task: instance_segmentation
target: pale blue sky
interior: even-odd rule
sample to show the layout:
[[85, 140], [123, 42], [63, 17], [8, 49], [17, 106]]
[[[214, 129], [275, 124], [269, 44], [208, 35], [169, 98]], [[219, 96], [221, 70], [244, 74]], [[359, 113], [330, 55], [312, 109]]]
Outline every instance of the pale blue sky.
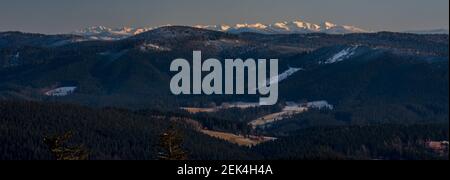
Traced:
[[180, 25], [213, 24], [256, 23], [271, 23], [279, 21], [289, 21], [299, 19], [316, 23], [330, 21], [340, 24], [349, 24], [375, 31], [383, 30], [396, 31], [431, 29], [443, 28], [449, 29], [449, 0], [0, 0], [0, 31], [19, 30], [29, 32], [52, 33], [64, 33], [90, 26], [102, 25], [112, 27], [131, 26], [135, 27], [163, 25], [167, 24]]

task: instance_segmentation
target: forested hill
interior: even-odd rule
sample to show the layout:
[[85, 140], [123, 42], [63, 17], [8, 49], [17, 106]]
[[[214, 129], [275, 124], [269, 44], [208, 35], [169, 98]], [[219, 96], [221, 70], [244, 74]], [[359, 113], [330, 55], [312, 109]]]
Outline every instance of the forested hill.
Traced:
[[[26, 102], [0, 102], [0, 159], [4, 160], [13, 159], [21, 160], [26, 159], [52, 159], [52, 155], [44, 142], [44, 137], [63, 134], [70, 131], [74, 133], [70, 143], [77, 144], [83, 144], [90, 153], [89, 159], [124, 160], [157, 160], [160, 150], [160, 136], [170, 124], [170, 117], [157, 117], [138, 115], [130, 110], [109, 108], [101, 109], [93, 109], [75, 105]], [[204, 135], [187, 128], [178, 122], [180, 134], [182, 134], [185, 151], [189, 154], [188, 159], [250, 159], [256, 157], [246, 152], [246, 149]]]
[[[73, 137], [70, 141], [71, 144], [83, 144], [89, 153], [89, 159], [146, 160], [159, 159], [160, 145], [160, 136], [167, 128], [172, 118], [177, 116], [167, 112], [162, 116], [158, 112], [153, 116], [124, 109], [107, 108], [96, 109], [73, 105], [49, 103], [23, 102], [10, 102], [0, 101], [0, 160], [23, 159], [54, 159], [49, 149], [43, 141], [45, 137], [61, 134], [69, 131], [73, 132]], [[277, 140], [250, 148], [241, 147], [198, 133], [182, 123], [176, 123], [183, 140], [183, 147], [188, 155], [188, 159], [196, 160], [237, 159], [375, 159], [448, 159], [448, 147], [441, 152], [435, 151], [428, 146], [428, 141], [448, 141], [448, 124], [384, 125], [337, 127], [319, 127], [303, 129], [284, 137], [279, 137]]]

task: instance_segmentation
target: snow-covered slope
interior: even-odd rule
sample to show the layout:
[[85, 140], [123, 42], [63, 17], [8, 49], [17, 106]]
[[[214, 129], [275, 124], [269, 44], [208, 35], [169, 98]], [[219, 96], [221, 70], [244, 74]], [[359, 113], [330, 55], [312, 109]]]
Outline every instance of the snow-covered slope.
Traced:
[[46, 97], [47, 96], [51, 96], [60, 97], [69, 95], [74, 93], [77, 88], [78, 87], [61, 87], [45, 92]]
[[353, 56], [358, 47], [356, 46], [352, 47], [349, 47], [342, 50], [336, 54], [334, 55], [330, 58], [322, 62], [319, 63], [322, 64], [331, 64], [343, 61]]
[[281, 82], [287, 79], [299, 71], [305, 70], [301, 68], [294, 68], [290, 67], [290, 68], [283, 72], [277, 76], [271, 77], [271, 78], [267, 80], [267, 84], [270, 85], [276, 84]]
[[269, 84], [273, 84], [278, 83], [282, 81], [287, 79], [287, 78], [291, 76], [297, 72], [304, 69], [300, 68], [291, 68], [293, 67], [290, 68], [277, 76], [273, 77], [269, 80]]

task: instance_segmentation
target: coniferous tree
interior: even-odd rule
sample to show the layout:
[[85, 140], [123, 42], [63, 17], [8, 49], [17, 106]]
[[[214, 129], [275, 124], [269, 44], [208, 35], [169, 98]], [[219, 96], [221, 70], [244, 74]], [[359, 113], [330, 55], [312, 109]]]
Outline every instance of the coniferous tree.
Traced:
[[162, 160], [187, 160], [187, 154], [183, 149], [182, 147], [183, 139], [180, 133], [176, 128], [174, 123], [172, 123], [166, 131], [161, 134], [160, 139], [160, 146], [162, 150], [159, 154], [159, 158]]

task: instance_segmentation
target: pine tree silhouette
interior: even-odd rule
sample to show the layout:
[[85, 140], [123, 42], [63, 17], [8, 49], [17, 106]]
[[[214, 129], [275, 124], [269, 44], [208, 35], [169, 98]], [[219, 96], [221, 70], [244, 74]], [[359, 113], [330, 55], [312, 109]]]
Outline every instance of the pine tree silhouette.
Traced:
[[176, 128], [174, 123], [172, 123], [166, 131], [161, 134], [160, 139], [160, 146], [162, 150], [159, 154], [159, 159], [162, 160], [187, 160], [187, 153], [183, 150], [182, 146], [183, 140], [181, 134], [180, 134], [178, 129]]

